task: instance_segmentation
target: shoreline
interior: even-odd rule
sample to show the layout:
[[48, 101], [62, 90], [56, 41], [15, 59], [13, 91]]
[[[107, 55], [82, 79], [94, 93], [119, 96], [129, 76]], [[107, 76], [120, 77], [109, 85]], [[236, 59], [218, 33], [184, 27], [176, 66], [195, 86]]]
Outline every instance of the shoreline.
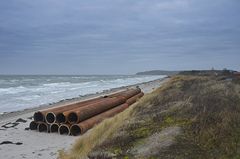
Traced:
[[17, 115], [21, 115], [27, 113], [40, 110], [43, 109], [49, 108], [57, 106], [65, 105], [66, 104], [70, 104], [78, 102], [82, 100], [84, 100], [92, 98], [99, 96], [110, 94], [114, 92], [121, 91], [121, 90], [129, 88], [138, 86], [143, 84], [150, 83], [156, 81], [162, 81], [169, 78], [170, 77], [165, 77], [163, 78], [154, 80], [146, 82], [139, 83], [132, 85], [125, 86], [113, 88], [112, 89], [104, 90], [103, 91], [90, 94], [82, 95], [77, 96], [79, 97], [73, 97], [73, 98], [58, 100], [60, 101], [45, 104], [19, 110], [8, 112], [4, 112], [1, 114], [0, 112], [0, 121], [3, 120], [13, 117]]
[[147, 82], [137, 84], [128, 86], [121, 87], [108, 90], [98, 93], [72, 99], [61, 101], [57, 103], [49, 105], [44, 105], [15, 112], [5, 114], [0, 116], [0, 149], [1, 157], [7, 159], [14, 159], [25, 158], [30, 159], [34, 158], [39, 159], [45, 158], [49, 159], [53, 159], [57, 158], [58, 154], [58, 150], [67, 149], [71, 148], [75, 141], [80, 138], [85, 137], [85, 134], [78, 136], [70, 136], [60, 135], [57, 133], [42, 133], [34, 131], [29, 131], [29, 124], [32, 120], [33, 113], [38, 110], [55, 106], [59, 106], [70, 103], [74, 103], [83, 100], [93, 98], [99, 96], [105, 95], [122, 90], [128, 88], [139, 86], [144, 93], [147, 94], [158, 88], [170, 78], [167, 77], [165, 78], [159, 79]]

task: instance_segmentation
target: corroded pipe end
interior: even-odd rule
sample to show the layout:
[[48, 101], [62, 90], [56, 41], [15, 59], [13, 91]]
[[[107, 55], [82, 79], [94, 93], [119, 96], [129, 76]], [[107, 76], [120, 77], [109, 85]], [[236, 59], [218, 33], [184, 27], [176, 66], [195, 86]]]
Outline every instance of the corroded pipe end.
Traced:
[[70, 129], [68, 125], [63, 124], [63, 125], [60, 126], [58, 130], [58, 133], [61, 135], [70, 135]]
[[70, 129], [70, 131], [73, 136], [77, 136], [81, 134], [82, 132], [81, 127], [80, 129], [80, 125], [79, 127], [76, 123], [75, 125], [72, 125]]
[[38, 111], [36, 112], [35, 112], [33, 117], [34, 119], [34, 121], [39, 122], [40, 121], [44, 121], [44, 116], [42, 112]]
[[39, 132], [48, 132], [49, 131], [49, 127], [47, 123], [39, 123], [37, 128]]
[[50, 131], [51, 133], [56, 132], [58, 132], [59, 126], [59, 124], [55, 123], [53, 124], [51, 124], [50, 127]]
[[47, 113], [45, 118], [47, 123], [50, 124], [57, 122], [56, 121], [56, 117], [55, 113], [51, 112], [49, 112]]
[[29, 123], [31, 124], [29, 126], [30, 130], [37, 130], [38, 126], [38, 123], [34, 121], [33, 121]]
[[66, 123], [67, 121], [67, 120], [64, 114], [62, 113], [60, 113], [56, 115], [56, 122], [59, 123]]
[[71, 112], [68, 116], [67, 118], [69, 123], [74, 124], [72, 123], [77, 123], [78, 121], [78, 116], [76, 112]]

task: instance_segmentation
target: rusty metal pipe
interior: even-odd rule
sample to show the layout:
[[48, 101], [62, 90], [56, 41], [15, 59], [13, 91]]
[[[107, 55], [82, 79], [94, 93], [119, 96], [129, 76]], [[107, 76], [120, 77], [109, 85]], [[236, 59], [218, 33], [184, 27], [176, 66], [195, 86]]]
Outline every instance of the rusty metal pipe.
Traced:
[[91, 104], [84, 107], [82, 107], [78, 109], [72, 110], [66, 112], [64, 113], [68, 114], [67, 118], [69, 123], [74, 124], [74, 123], [78, 123], [94, 116], [98, 114], [108, 110], [112, 108], [122, 104], [126, 102], [125, 98], [121, 97], [113, 97], [111, 98], [107, 98], [103, 101], [96, 103]]
[[37, 130], [38, 126], [39, 123], [35, 121], [31, 121], [29, 125], [30, 130]]
[[45, 119], [45, 114], [48, 112], [42, 111], [39, 111], [35, 112], [33, 116], [34, 120], [34, 121], [38, 122], [42, 121], [42, 123]]
[[120, 92], [109, 95], [108, 97], [116, 97], [121, 96], [125, 98], [126, 98], [126, 100], [134, 96], [135, 95], [140, 93], [141, 91], [141, 89], [140, 88], [136, 88], [134, 89], [130, 89]]
[[[103, 97], [107, 98], [120, 97], [127, 99], [139, 93], [140, 91], [141, 93], [141, 89], [139, 88], [135, 88], [137, 89], [129, 89], [115, 93], [105, 96]], [[71, 118], [71, 120], [77, 123], [78, 122], [79, 122], [78, 120], [77, 113], [75, 113], [71, 111], [68, 111], [58, 114], [56, 118], [57, 118], [57, 121], [62, 122], [67, 122], [66, 119], [69, 118]], [[70, 117], [68, 116], [70, 115]], [[71, 116], [70, 114], [71, 113]]]
[[[101, 99], [97, 101], [96, 102], [96, 103], [101, 101], [102, 100], [109, 98], [116, 97], [120, 96], [125, 98], [127, 99], [138, 93], [140, 91], [141, 93], [141, 89], [137, 88], [138, 89], [130, 89], [123, 91], [122, 91], [108, 95], [109, 96], [104, 96], [103, 99]], [[66, 110], [66, 112], [61, 112], [55, 113], [55, 114], [51, 112], [50, 114], [49, 112], [49, 120], [51, 120], [51, 122], [65, 123], [67, 122], [67, 118], [69, 115], [69, 110]], [[73, 113], [71, 118], [75, 121], [77, 121], [76, 113], [74, 116]], [[46, 120], [46, 121], [50, 122], [47, 120]], [[55, 118], [56, 120], [53, 119]]]
[[70, 108], [72, 109], [65, 108], [67, 109], [62, 109], [58, 111], [52, 112], [47, 113], [46, 118], [47, 120], [48, 118], [47, 122], [51, 122], [51, 123], [55, 122], [60, 123], [67, 123], [67, 119], [64, 113], [64, 112], [80, 108], [81, 107], [83, 107], [93, 103], [97, 103], [105, 100], [107, 98], [103, 97], [101, 99], [94, 101], [92, 101], [88, 103], [82, 104], [75, 108], [73, 107]]
[[40, 123], [39, 123], [37, 128], [39, 132], [49, 132], [49, 124], [42, 122]]
[[130, 98], [125, 102], [130, 105], [131, 105], [136, 102], [139, 98], [140, 98], [145, 94], [142, 92]]
[[90, 100], [87, 100], [82, 102], [76, 103], [69, 105], [66, 106], [58, 109], [53, 109], [55, 110], [46, 113], [45, 118], [46, 122], [50, 124], [55, 123], [53, 122], [57, 122], [56, 118], [58, 114], [63, 113], [65, 111], [67, 111], [78, 108], [88, 105], [88, 104], [97, 103], [104, 100], [106, 98], [100, 97], [99, 98], [95, 98]]
[[[104, 99], [104, 97], [97, 97], [99, 98], [95, 98], [83, 101], [76, 103], [61, 106], [57, 106], [50, 108], [35, 112], [33, 118], [34, 116], [34, 121], [38, 122], [41, 121], [45, 121], [45, 117], [47, 114], [47, 113], [51, 112], [55, 114], [55, 119], [57, 115], [58, 114], [71, 109], [75, 109], [80, 106], [78, 105], [81, 104], [81, 105], [88, 104], [90, 102], [99, 101], [97, 100]], [[109, 95], [109, 97], [115, 97], [120, 95], [126, 98], [127, 99], [134, 95], [142, 91], [138, 88], [136, 89], [130, 89], [123, 91], [115, 93]], [[53, 120], [52, 115], [54, 114], [51, 114], [49, 118], [49, 120], [53, 121], [52, 118]], [[48, 123], [52, 123], [54, 122], [50, 122]], [[106, 97], [108, 97], [107, 95]]]
[[51, 133], [56, 132], [58, 132], [59, 126], [59, 124], [55, 123], [53, 124], [51, 124], [50, 127], [50, 131]]
[[58, 133], [61, 135], [70, 135], [70, 125], [66, 124], [61, 124], [58, 130]]
[[99, 123], [103, 120], [107, 118], [111, 117], [123, 111], [130, 106], [126, 103], [125, 103], [121, 105], [111, 109], [107, 111], [97, 115], [84, 121], [79, 123], [80, 124], [75, 124], [71, 126], [70, 130], [72, 135], [75, 136], [85, 133], [86, 131], [90, 129], [95, 125]]
[[62, 109], [66, 107], [69, 109], [73, 108], [71, 109], [73, 109], [77, 107], [79, 105], [77, 104], [82, 104], [87, 103], [92, 101], [96, 101], [105, 97], [98, 97], [96, 98], [90, 99], [82, 101], [76, 103], [70, 104], [59, 106], [57, 106], [50, 108], [35, 112], [33, 118], [34, 116], [34, 121], [38, 122], [39, 121], [43, 121], [45, 120], [45, 116], [48, 112], [52, 112]]
[[49, 124], [55, 123], [56, 121], [56, 116], [54, 112], [48, 112], [45, 117], [45, 121]]

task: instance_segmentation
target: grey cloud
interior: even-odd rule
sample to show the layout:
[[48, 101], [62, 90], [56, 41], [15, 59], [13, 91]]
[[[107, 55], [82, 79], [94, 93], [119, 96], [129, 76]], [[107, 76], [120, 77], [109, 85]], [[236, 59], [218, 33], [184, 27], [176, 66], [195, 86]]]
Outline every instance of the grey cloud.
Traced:
[[[240, 2], [236, 0], [216, 0], [210, 2], [206, 0], [120, 0], [113, 1], [109, 0], [94, 0], [90, 1], [76, 0], [65, 0], [61, 1], [55, 0], [29, 1], [31, 0], [11, 0], [0, 2], [0, 73], [49, 73], [70, 74], [70, 72], [79, 74], [83, 73], [93, 74], [98, 73], [132, 73], [139, 71], [150, 69], [186, 69], [207, 68], [215, 66], [219, 68], [229, 67], [233, 69], [240, 69], [239, 65], [235, 59], [239, 58], [240, 42], [240, 23], [239, 18], [240, 6]], [[185, 63], [179, 66], [178, 63]], [[26, 62], [23, 65], [21, 61]]]

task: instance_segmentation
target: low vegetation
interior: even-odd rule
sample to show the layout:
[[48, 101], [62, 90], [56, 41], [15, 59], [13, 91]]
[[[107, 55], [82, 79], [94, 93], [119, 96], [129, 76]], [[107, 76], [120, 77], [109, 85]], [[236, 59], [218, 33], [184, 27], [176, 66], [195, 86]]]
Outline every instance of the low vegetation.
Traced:
[[110, 119], [104, 121], [93, 129], [77, 142], [70, 152], [60, 152], [60, 158], [70, 159], [81, 158], [100, 159], [122, 158], [126, 159], [137, 158], [155, 159], [160, 158], [177, 158], [181, 159], [190, 158], [234, 158], [240, 158], [240, 90], [239, 79], [233, 79], [222, 76], [205, 76], [179, 75], [173, 77], [164, 85], [152, 93], [145, 96], [136, 104], [120, 114]]

